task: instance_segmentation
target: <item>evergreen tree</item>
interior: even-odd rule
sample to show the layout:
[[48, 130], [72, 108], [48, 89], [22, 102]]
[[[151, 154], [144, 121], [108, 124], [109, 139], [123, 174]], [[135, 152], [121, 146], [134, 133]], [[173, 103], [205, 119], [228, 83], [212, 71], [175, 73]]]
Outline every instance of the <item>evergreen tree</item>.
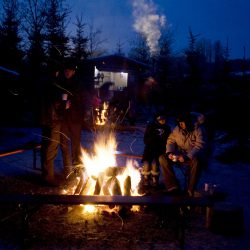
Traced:
[[21, 38], [19, 35], [20, 22], [18, 14], [19, 5], [17, 0], [3, 0], [2, 5], [3, 15], [3, 19], [1, 23], [0, 32], [0, 54], [1, 52], [0, 62], [1, 66], [4, 66], [10, 69], [18, 70], [20, 66], [23, 53], [21, 49]]
[[88, 54], [87, 52], [87, 48], [88, 38], [84, 36], [84, 29], [86, 24], [83, 23], [82, 15], [81, 17], [79, 17], [77, 15], [75, 24], [76, 26], [76, 35], [72, 37], [73, 49], [72, 47], [71, 56], [74, 58], [78, 61], [82, 60], [87, 58]]
[[150, 63], [151, 59], [149, 46], [148, 46], [145, 38], [140, 34], [139, 33], [134, 41], [132, 41], [132, 46], [129, 52], [129, 57], [135, 60], [146, 63]]
[[115, 53], [116, 55], [125, 56], [124, 52], [123, 51], [123, 46], [124, 44], [119, 40], [117, 44], [116, 45], [116, 52]]
[[185, 52], [187, 63], [189, 66], [189, 70], [190, 74], [189, 75], [189, 79], [190, 87], [197, 87], [201, 82], [201, 65], [202, 55], [200, 49], [197, 45], [198, 37], [200, 35], [194, 35], [190, 27], [189, 32], [189, 45]]
[[46, 33], [47, 49], [47, 53], [50, 59], [51, 60], [57, 62], [62, 60], [62, 58], [69, 55], [69, 49], [68, 45], [69, 41], [69, 37], [66, 34], [66, 23], [68, 16], [70, 12], [69, 8], [65, 5], [65, 0], [49, 0], [49, 2], [47, 8], [47, 14]]
[[24, 3], [22, 17], [23, 15], [23, 28], [27, 37], [28, 42], [27, 51], [27, 56], [31, 71], [34, 76], [39, 76], [41, 69], [41, 63], [46, 61], [45, 54], [44, 44], [45, 40], [45, 27], [47, 19], [47, 15], [46, 15], [48, 0], [26, 0]]

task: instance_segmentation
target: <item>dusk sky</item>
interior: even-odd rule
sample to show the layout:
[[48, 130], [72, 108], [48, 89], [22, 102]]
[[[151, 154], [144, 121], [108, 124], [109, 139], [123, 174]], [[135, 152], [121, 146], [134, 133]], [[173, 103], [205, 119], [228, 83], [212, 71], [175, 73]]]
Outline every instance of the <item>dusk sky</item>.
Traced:
[[[85, 23], [93, 23], [94, 27], [102, 29], [102, 37], [108, 41], [104, 46], [108, 49], [110, 53], [114, 52], [118, 41], [122, 43], [124, 49], [128, 48], [131, 41], [135, 36], [135, 23], [139, 21], [146, 20], [144, 15], [151, 14], [158, 18], [150, 28], [152, 29], [151, 36], [158, 37], [158, 33], [152, 34], [162, 25], [161, 21], [165, 19], [165, 24], [173, 33], [173, 37], [174, 41], [173, 46], [175, 52], [181, 52], [188, 44], [188, 32], [189, 26], [195, 35], [199, 34], [199, 38], [204, 38], [213, 41], [220, 40], [224, 47], [228, 43], [230, 51], [230, 58], [242, 58], [244, 54], [244, 46], [246, 50], [246, 57], [250, 58], [250, 0], [72, 0], [67, 0], [72, 8], [72, 15], [71, 24], [76, 15], [83, 15]], [[144, 12], [137, 11], [143, 5]], [[138, 29], [144, 27], [139, 24]]]

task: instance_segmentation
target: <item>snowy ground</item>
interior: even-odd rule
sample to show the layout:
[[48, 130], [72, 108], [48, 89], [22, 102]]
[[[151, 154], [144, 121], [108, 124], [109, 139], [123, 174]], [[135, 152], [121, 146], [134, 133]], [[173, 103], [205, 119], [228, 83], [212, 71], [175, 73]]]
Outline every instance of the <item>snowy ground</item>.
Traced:
[[[250, 165], [246, 163], [240, 163], [226, 164], [216, 161], [214, 157], [211, 157], [209, 167], [204, 173], [200, 182], [200, 189], [202, 189], [205, 182], [208, 183], [216, 184], [217, 188], [227, 194], [226, 198], [226, 202], [242, 207], [244, 214], [244, 232], [242, 236], [234, 238], [234, 237], [229, 238], [214, 234], [206, 230], [199, 232], [191, 231], [186, 233], [186, 242], [189, 242], [186, 249], [221, 249], [225, 250], [232, 249], [238, 249], [242, 250], [249, 249], [250, 239], [250, 184]], [[32, 150], [25, 151], [25, 152], [0, 158], [0, 176], [9, 177], [16, 177], [32, 175], [36, 178], [41, 174], [40, 170], [32, 169], [33, 159]], [[22, 145], [31, 141], [35, 141], [39, 142], [41, 139], [41, 133], [39, 128], [32, 128], [12, 129], [1, 128], [0, 133], [1, 144], [0, 149], [2, 152], [4, 149], [17, 148]], [[143, 150], [143, 126], [134, 130], [116, 132], [119, 151], [125, 154], [137, 155], [141, 155]], [[93, 145], [93, 141], [96, 134], [92, 131], [83, 131], [82, 136], [82, 143], [83, 147], [89, 148]], [[213, 156], [217, 156], [226, 145], [217, 143], [214, 152]], [[56, 171], [60, 172], [62, 169], [61, 155], [59, 153], [56, 163]], [[195, 243], [195, 237], [204, 237], [204, 242], [197, 247], [197, 243]], [[178, 249], [173, 247], [161, 248], [156, 246], [147, 249]], [[122, 165], [124, 160], [122, 157], [118, 159]], [[40, 165], [39, 160], [37, 166], [39, 169]], [[117, 249], [115, 248], [109, 247], [109, 249]], [[2, 189], [0, 193], [4, 193]], [[71, 249], [79, 249], [74, 247]], [[141, 164], [138, 159], [138, 164]], [[206, 235], [201, 236], [201, 233]], [[194, 245], [192, 247], [192, 241]], [[52, 247], [51, 249], [56, 249]]]

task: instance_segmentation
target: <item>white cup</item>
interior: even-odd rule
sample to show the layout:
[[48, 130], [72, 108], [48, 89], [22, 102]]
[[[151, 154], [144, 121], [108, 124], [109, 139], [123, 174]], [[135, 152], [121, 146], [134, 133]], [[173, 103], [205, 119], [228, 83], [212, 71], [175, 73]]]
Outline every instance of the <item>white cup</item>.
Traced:
[[208, 192], [210, 188], [210, 187], [209, 183], [205, 183], [204, 186], [204, 191]]
[[173, 155], [172, 161], [175, 162], [177, 162], [177, 156], [175, 155]]

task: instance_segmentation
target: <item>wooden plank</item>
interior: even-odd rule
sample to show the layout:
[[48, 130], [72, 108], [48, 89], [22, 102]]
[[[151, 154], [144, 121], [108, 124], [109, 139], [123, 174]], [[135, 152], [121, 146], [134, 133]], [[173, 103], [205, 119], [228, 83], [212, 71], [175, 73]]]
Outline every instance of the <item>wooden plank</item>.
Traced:
[[41, 145], [33, 145], [35, 146], [26, 147], [18, 149], [9, 150], [0, 152], [0, 157], [3, 157], [16, 154], [22, 153], [28, 150], [37, 149], [37, 150], [41, 148]]
[[180, 206], [195, 206], [212, 207], [213, 203], [210, 198], [204, 197], [198, 197], [168, 196], [121, 196], [117, 195], [113, 196], [97, 195], [88, 196], [84, 195], [59, 195], [37, 194], [18, 194], [16, 195], [0, 195], [0, 204], [8, 203], [25, 204], [53, 204], [57, 205], [62, 204], [70, 205], [87, 204], [92, 204], [115, 205], [157, 205]]

